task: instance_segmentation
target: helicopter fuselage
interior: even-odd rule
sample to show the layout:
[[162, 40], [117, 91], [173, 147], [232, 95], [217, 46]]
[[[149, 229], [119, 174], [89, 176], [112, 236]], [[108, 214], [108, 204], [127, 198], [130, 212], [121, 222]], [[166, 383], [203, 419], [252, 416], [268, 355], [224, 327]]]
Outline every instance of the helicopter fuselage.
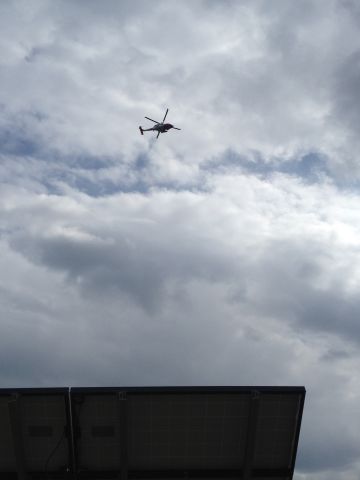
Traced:
[[164, 133], [168, 131], [169, 129], [173, 128], [173, 125], [168, 123], [164, 124], [163, 123], [159, 123], [155, 125], [154, 124], [153, 130], [160, 131], [158, 132]]

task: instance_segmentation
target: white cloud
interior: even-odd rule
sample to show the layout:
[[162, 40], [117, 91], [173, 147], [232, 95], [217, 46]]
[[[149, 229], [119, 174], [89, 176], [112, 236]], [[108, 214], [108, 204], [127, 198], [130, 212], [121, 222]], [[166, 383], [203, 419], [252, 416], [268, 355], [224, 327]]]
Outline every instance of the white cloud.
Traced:
[[[293, 7], [282, 1], [274, 8], [260, 1], [251, 5], [241, 2], [222, 8], [215, 4], [160, 2], [149, 7], [146, 2], [119, 5], [115, 1], [102, 8], [91, 2], [81, 7], [70, 2], [54, 11], [47, 1], [29, 9], [21, 2], [16, 11], [19, 15], [17, 27], [9, 31], [7, 26], [14, 12], [8, 5], [2, 7], [5, 47], [11, 44], [3, 61], [2, 92], [0, 99], [5, 108], [5, 118], [23, 122], [23, 127], [40, 148], [54, 150], [62, 154], [123, 155], [128, 160], [142, 148], [135, 126], [147, 115], [161, 117], [165, 106], [170, 106], [171, 119], [185, 128], [186, 142], [174, 134], [155, 147], [157, 156], [169, 141], [174, 154], [197, 163], [230, 147], [246, 154], [255, 150], [265, 157], [291, 157], [302, 152], [319, 151], [329, 155], [329, 163], [337, 174], [354, 167], [352, 146], [356, 140], [349, 137], [353, 127], [342, 121], [339, 112], [342, 91], [344, 98], [342, 105], [349, 115], [356, 109], [345, 106], [356, 102], [356, 90], [345, 87], [352, 77], [354, 53], [358, 47], [358, 29], [347, 9], [336, 1], [324, 3], [302, 2]], [[339, 161], [339, 152], [345, 153]]]
[[[0, 5], [0, 70], [0, 311], [0, 381], [2, 386], [140, 384], [304, 384], [308, 389], [299, 454], [297, 479], [359, 478], [358, 454], [359, 354], [360, 229], [358, 179], [357, 90], [359, 37], [357, 5], [349, 1], [254, 2], [119, 2], [53, 3], [45, 0], [34, 3], [16, 1]], [[144, 115], [161, 119], [166, 107], [170, 108], [168, 119], [183, 130], [161, 135], [159, 141], [140, 136], [137, 129]]]

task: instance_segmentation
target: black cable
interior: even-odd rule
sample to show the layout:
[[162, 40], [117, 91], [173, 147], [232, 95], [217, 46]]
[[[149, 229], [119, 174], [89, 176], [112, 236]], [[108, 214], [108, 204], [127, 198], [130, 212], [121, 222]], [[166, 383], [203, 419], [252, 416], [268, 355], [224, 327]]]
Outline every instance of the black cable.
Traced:
[[[65, 437], [66, 433], [66, 428], [65, 426], [62, 434], [59, 440], [49, 455], [45, 463], [44, 471], [45, 473], [45, 479], [49, 480], [48, 471], [49, 462], [60, 446]], [[80, 415], [82, 408], [83, 403], [83, 399], [73, 402], [79, 404], [79, 408], [76, 417], [76, 424], [78, 424], [79, 423]]]
[[63, 431], [63, 432], [58, 442], [54, 448], [49, 455], [45, 463], [45, 467], [44, 468], [46, 479], [48, 479], [48, 465], [51, 459], [56, 452], [60, 446], [62, 442], [65, 437], [65, 427]]

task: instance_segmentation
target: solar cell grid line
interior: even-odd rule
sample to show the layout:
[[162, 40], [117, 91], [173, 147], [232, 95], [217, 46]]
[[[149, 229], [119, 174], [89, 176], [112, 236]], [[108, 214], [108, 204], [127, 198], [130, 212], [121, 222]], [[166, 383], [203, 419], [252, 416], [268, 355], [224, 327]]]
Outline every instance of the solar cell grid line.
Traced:
[[272, 400], [273, 407], [273, 411], [272, 415], [271, 412], [264, 417], [269, 419], [271, 423], [272, 438], [271, 447], [267, 447], [268, 451], [267, 458], [268, 456], [267, 462], [267, 466], [276, 466], [275, 456], [276, 448], [278, 440], [278, 436], [276, 434], [276, 423], [279, 412], [279, 408], [281, 399], [280, 397], [273, 401]]
[[[273, 472], [282, 469], [287, 472], [285, 478], [292, 478], [295, 462], [296, 448], [294, 440], [298, 434], [297, 426], [301, 420], [301, 415], [299, 418], [299, 401], [300, 395], [291, 395], [279, 396], [270, 398], [265, 396], [264, 402], [262, 405], [262, 414], [260, 420], [259, 438], [260, 438], [256, 456], [256, 464], [259, 469], [271, 468]], [[286, 427], [279, 428], [280, 423], [284, 420], [287, 422]]]
[[[257, 454], [257, 464], [271, 466], [275, 468], [283, 465], [284, 461], [281, 456], [289, 458], [288, 452], [290, 453], [292, 445], [291, 439], [295, 433], [295, 427], [294, 420], [284, 428], [280, 428], [280, 424], [281, 420], [289, 420], [289, 414], [294, 410], [294, 400], [296, 403], [296, 396], [291, 399], [293, 405], [291, 405], [290, 399], [280, 395], [278, 398], [265, 399], [261, 407], [260, 430], [263, 447], [260, 444]], [[288, 445], [286, 449], [279, 449], [279, 445], [284, 444]], [[267, 446], [270, 442], [269, 437], [271, 437], [271, 447]]]
[[[229, 441], [233, 444], [232, 436], [235, 431], [241, 429], [243, 420], [247, 415], [243, 408], [249, 408], [242, 395], [236, 401], [228, 402], [228, 398], [202, 396], [200, 414], [198, 409], [201, 398], [184, 397], [174, 402], [163, 404], [163, 411], [157, 421], [163, 431], [163, 441], [171, 442], [171, 436], [168, 440], [165, 434], [170, 434], [169, 429], [171, 425], [168, 420], [170, 413], [176, 419], [181, 418], [181, 424], [176, 426], [175, 430], [171, 432], [173, 438], [177, 435], [182, 435], [183, 451], [181, 455], [177, 452], [170, 452], [170, 459], [177, 460], [181, 465], [203, 467], [210, 462], [214, 467], [227, 463], [231, 458], [235, 459], [239, 455], [240, 441], [244, 441], [239, 433], [237, 434], [236, 443], [237, 455], [234, 450], [229, 455]], [[155, 398], [152, 398], [151, 432], [152, 436], [156, 433], [156, 426], [154, 422], [157, 417], [154, 413]], [[223, 448], [224, 440], [224, 427], [225, 417], [227, 421], [227, 449]], [[198, 437], [194, 446], [197, 450], [196, 457], [191, 455], [191, 447], [194, 443], [194, 438]], [[182, 408], [179, 400], [183, 402], [182, 409], [187, 413], [181, 416], [175, 408]], [[167, 457], [164, 445], [163, 460]], [[162, 456], [152, 455], [152, 461], [156, 458]], [[238, 412], [234, 412], [234, 405], [237, 405]], [[196, 465], [192, 463], [193, 459], [197, 461]], [[238, 467], [241, 459], [237, 458]], [[134, 445], [134, 437], [130, 443]], [[194, 410], [198, 411], [194, 417]]]
[[118, 392], [119, 416], [120, 440], [120, 454], [121, 476], [121, 480], [127, 480], [128, 476], [128, 404], [126, 392]]
[[[275, 427], [276, 434], [275, 436], [276, 440], [274, 445], [274, 449], [276, 453], [276, 457], [279, 459], [282, 450], [286, 451], [283, 447], [284, 443], [284, 437], [287, 431], [291, 430], [291, 437], [290, 441], [286, 442], [288, 445], [286, 450], [291, 451], [294, 437], [295, 435], [295, 429], [296, 425], [294, 416], [285, 415], [284, 409], [281, 409], [281, 405], [279, 401], [277, 408], [277, 415]], [[294, 407], [291, 408], [291, 410], [298, 409], [294, 402]], [[281, 399], [286, 399], [283, 395]], [[276, 465], [276, 460], [274, 457], [274, 462]], [[290, 461], [287, 465], [289, 466]]]
[[[274, 446], [274, 466], [278, 462], [282, 451], [288, 451], [289, 453], [293, 448], [296, 431], [296, 417], [293, 413], [294, 410], [299, 411], [299, 401], [295, 402], [295, 398], [292, 406], [290, 408], [290, 402], [289, 405], [288, 412], [283, 411], [287, 409], [281, 409], [281, 404], [279, 403], [278, 405], [276, 422], [274, 426], [275, 431], [274, 436], [276, 440]], [[284, 447], [285, 443], [287, 445], [286, 450]], [[290, 458], [288, 465], [292, 462]], [[289, 432], [291, 432], [291, 437], [289, 437]], [[290, 417], [289, 412], [292, 412]]]
[[119, 401], [115, 394], [109, 394], [107, 395], [88, 395], [84, 397], [84, 402], [81, 415], [79, 422], [81, 433], [78, 443], [80, 446], [78, 457], [78, 467], [82, 470], [95, 469], [97, 464], [102, 468], [117, 471], [121, 471], [121, 445], [119, 420]]

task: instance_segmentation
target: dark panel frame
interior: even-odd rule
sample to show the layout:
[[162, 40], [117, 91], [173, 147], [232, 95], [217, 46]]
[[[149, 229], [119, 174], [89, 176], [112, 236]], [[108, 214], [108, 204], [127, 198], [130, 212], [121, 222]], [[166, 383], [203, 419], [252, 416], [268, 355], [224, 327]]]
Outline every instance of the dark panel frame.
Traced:
[[[188, 479], [200, 480], [203, 479], [238, 479], [236, 480], [244, 479], [244, 472], [242, 469], [234, 470], [219, 470], [209, 469], [193, 470], [195, 469], [184, 470], [178, 469], [174, 470], [170, 470], [130, 470], [127, 477], [131, 480], [137, 480]], [[250, 479], [263, 478], [276, 478], [291, 479], [291, 469], [253, 469]], [[77, 476], [78, 479], [119, 479], [119, 471], [115, 470], [116, 471], [88, 471], [79, 472]]]
[[302, 386], [287, 386], [283, 387], [271, 386], [170, 386], [168, 387], [160, 386], [137, 387], [133, 386], [127, 387], [72, 387], [70, 391], [71, 395], [78, 394], [112, 394], [120, 392], [125, 392], [132, 395], [141, 394], [213, 394], [211, 393], [218, 394], [237, 394], [241, 393], [246, 394], [250, 394], [255, 391], [259, 392], [261, 394], [294, 394], [298, 395], [301, 394], [305, 395], [305, 388]]

